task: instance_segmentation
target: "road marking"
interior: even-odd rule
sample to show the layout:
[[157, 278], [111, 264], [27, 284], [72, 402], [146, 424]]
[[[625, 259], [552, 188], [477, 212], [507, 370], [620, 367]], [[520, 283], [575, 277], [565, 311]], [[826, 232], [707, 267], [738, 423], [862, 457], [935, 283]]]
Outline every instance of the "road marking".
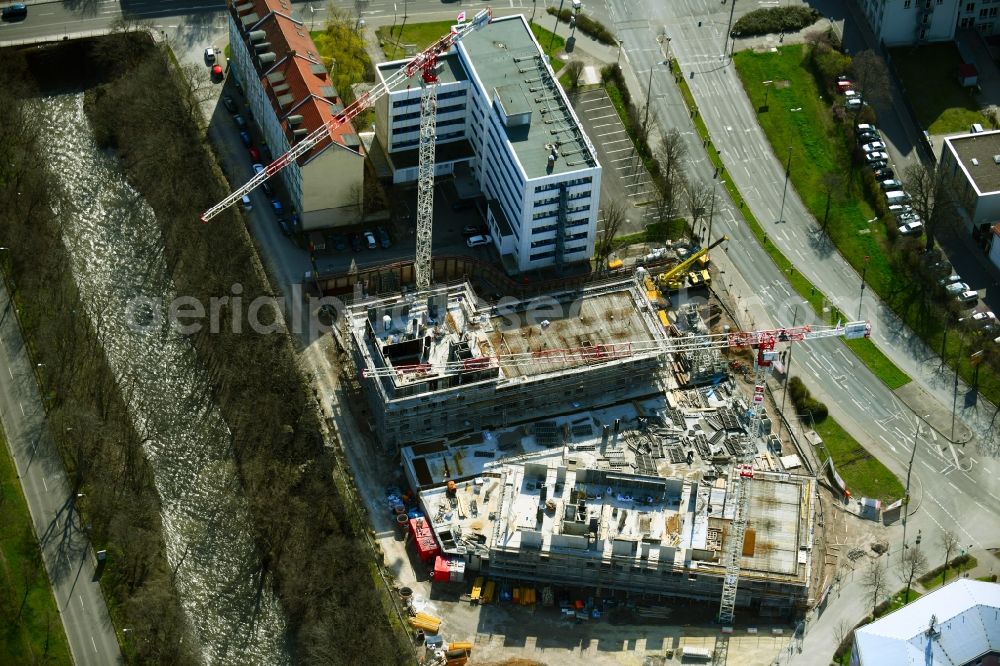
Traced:
[[21, 415], [26, 417], [26, 414], [24, 410], [23, 406], [24, 405], [19, 402], [19, 406], [22, 413], [23, 414]]
[[41, 479], [46, 492], [48, 492], [47, 484], [44, 476], [42, 476]]
[[998, 496], [995, 494], [989, 491], [987, 491], [991, 496], [992, 497], [999, 502], [1000, 502], [1000, 496]]
[[8, 366], [8, 371], [10, 375], [12, 380], [14, 379], [11, 368], [9, 367]]
[[95, 640], [94, 639], [92, 635], [91, 637], [92, 645], [93, 645], [95, 653], [97, 653], [98, 652]]
[[78, 595], [78, 599], [80, 603], [81, 607], [81, 609], [85, 609], [84, 601], [83, 600], [82, 595]]
[[948, 485], [952, 487], [955, 491], [960, 493], [961, 491], [958, 486], [953, 483], [950, 481], [948, 481]]
[[890, 443], [888, 439], [881, 435], [877, 436], [895, 453], [896, 451], [895, 447]]
[[631, 141], [628, 137], [623, 139], [608, 140], [601, 143], [603, 144], [601, 145], [605, 146], [617, 143], [625, 142], [629, 142]]
[[935, 471], [933, 467], [925, 461], [921, 460], [920, 463], [927, 468], [932, 472], [934, 472]]
[[[617, 126], [619, 124], [617, 123], [603, 123], [605, 124], [595, 125], [591, 128], [595, 130], [597, 129], [607, 127]], [[622, 130], [617, 130], [620, 131], [624, 131]]]
[[941, 469], [938, 473], [943, 475], [948, 473], [954, 468], [953, 464], [950, 463]]
[[634, 148], [628, 147], [608, 151], [604, 151], [608, 154], [616, 153], [621, 152], [632, 150]]
[[606, 115], [590, 118], [590, 120], [600, 120], [605, 118], [616, 117], [617, 117], [617, 114], [608, 114]]
[[970, 457], [970, 459], [973, 463], [978, 465], [979, 463], [979, 461], [977, 459]]
[[934, 503], [948, 516], [951, 521], [951, 524], [956, 525], [977, 545], [981, 546], [980, 542], [976, 539], [968, 531], [946, 508], [931, 494], [928, 498]]
[[987, 512], [989, 511], [989, 509], [978, 501], [979, 500], [973, 500], [980, 508]]

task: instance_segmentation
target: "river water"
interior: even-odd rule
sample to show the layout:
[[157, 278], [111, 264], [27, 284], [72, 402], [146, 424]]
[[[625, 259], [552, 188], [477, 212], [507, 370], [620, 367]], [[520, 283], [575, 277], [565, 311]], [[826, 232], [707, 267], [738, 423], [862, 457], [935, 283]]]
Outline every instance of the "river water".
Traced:
[[35, 111], [42, 130], [44, 158], [70, 197], [72, 210], [62, 211], [73, 271], [92, 321], [99, 321], [106, 355], [121, 384], [134, 387], [131, 415], [140, 434], [148, 439], [144, 446], [162, 502], [162, 521], [169, 565], [177, 570], [176, 585], [190, 626], [206, 663], [281, 664], [290, 662], [283, 641], [285, 621], [274, 595], [266, 588], [260, 593], [257, 575], [259, 562], [254, 551], [249, 513], [239, 489], [229, 446], [229, 432], [215, 404], [205, 402], [206, 387], [197, 375], [198, 359], [186, 338], [159, 326], [135, 327], [126, 315], [130, 301], [138, 296], [169, 301], [175, 289], [163, 270], [160, 230], [152, 210], [122, 176], [115, 159], [99, 151], [83, 109], [83, 94], [68, 94], [37, 101]]

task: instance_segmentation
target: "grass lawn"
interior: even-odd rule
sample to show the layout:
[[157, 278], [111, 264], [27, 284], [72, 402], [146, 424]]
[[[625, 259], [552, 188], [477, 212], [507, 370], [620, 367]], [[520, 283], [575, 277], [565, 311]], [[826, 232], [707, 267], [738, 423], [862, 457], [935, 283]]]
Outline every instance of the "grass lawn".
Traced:
[[904, 496], [904, 487], [891, 471], [875, 458], [830, 417], [815, 425], [815, 429], [822, 439], [824, 451], [819, 452], [822, 459], [832, 456], [835, 467], [854, 497], [858, 498], [863, 497], [875, 498], [885, 501], [896, 501]]
[[[28, 510], [5, 441], [0, 433], [0, 656], [0, 662], [11, 664], [71, 664], [72, 660], [40, 553]], [[29, 584], [25, 597], [25, 581]]]
[[[885, 609], [880, 611], [876, 619], [901, 608], [905, 605], [907, 605], [904, 601], [906, 594], [905, 588], [893, 596], [889, 604]], [[923, 595], [919, 592], [911, 588], [908, 596], [909, 598], [909, 603], [911, 603]]]
[[[823, 219], [826, 202], [822, 179], [824, 173], [851, 173], [849, 139], [833, 119], [811, 72], [803, 62], [805, 45], [784, 46], [776, 52], [758, 53], [743, 51], [736, 54], [735, 61], [751, 103], [756, 107], [762, 106], [765, 94], [763, 80], [787, 81], [788, 85], [772, 85], [768, 99], [770, 111], [759, 114], [760, 123], [777, 155], [787, 155], [788, 146], [792, 146], [791, 180], [803, 201], [817, 219]], [[1000, 377], [987, 369], [977, 374], [969, 361], [969, 340], [953, 333], [945, 339], [943, 321], [928, 298], [926, 286], [906, 279], [912, 269], [893, 265], [889, 242], [882, 223], [868, 224], [875, 212], [857, 195], [851, 197], [834, 198], [827, 230], [843, 257], [860, 272], [870, 256], [865, 281], [907, 324], [930, 347], [940, 353], [944, 344], [944, 355], [952, 367], [958, 363], [962, 377], [994, 403], [1000, 401]], [[886, 358], [864, 353], [858, 357], [890, 387], [897, 387], [904, 374]]]
[[916, 113], [922, 128], [932, 134], [967, 131], [972, 123], [983, 123], [986, 127], [990, 126], [971, 90], [960, 86], [957, 80], [957, 70], [962, 60], [957, 49], [952, 42], [924, 45], [917, 48], [895, 48], [890, 51], [893, 64], [903, 84], [908, 98]]
[[858, 356], [867, 367], [887, 385], [890, 390], [895, 390], [910, 382], [911, 378], [894, 364], [871, 340], [862, 338], [854, 340], [844, 340], [845, 344]]
[[[375, 31], [387, 59], [392, 60], [408, 58], [406, 51], [401, 45], [414, 45], [415, 52], [419, 52], [449, 33], [455, 21], [448, 20], [436, 22], [397, 24], [394, 30], [392, 26], [381, 26]], [[532, 31], [545, 53], [549, 55], [553, 71], [557, 72], [566, 64], [557, 57], [565, 45], [565, 39], [557, 34], [553, 40], [553, 33], [535, 24], [531, 24]]]
[[944, 583], [948, 582], [959, 576], [964, 572], [972, 569], [979, 565], [976, 558], [970, 555], [963, 561], [948, 567], [943, 580], [941, 572], [933, 572], [925, 576], [921, 577], [919, 581], [924, 588], [929, 591], [934, 589], [940, 586]]

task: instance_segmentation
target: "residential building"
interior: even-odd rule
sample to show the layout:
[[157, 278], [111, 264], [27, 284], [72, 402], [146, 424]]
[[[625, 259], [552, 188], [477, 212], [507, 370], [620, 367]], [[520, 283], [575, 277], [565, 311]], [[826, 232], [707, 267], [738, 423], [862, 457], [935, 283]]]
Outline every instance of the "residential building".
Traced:
[[748, 527], [743, 543], [737, 606], [761, 617], [789, 619], [806, 607], [813, 564], [813, 535], [816, 528], [816, 479], [792, 472], [747, 437], [737, 411], [723, 399], [695, 409], [670, 407], [698, 391], [672, 399], [661, 396], [612, 407], [572, 413], [511, 428], [404, 448], [401, 456], [408, 483], [416, 492], [435, 536], [440, 556], [464, 564], [466, 580], [478, 575], [516, 585], [599, 590], [594, 596], [641, 604], [678, 606], [689, 600], [719, 604], [726, 569], [722, 557], [734, 518], [737, 477], [728, 463], [733, 447], [753, 447], [754, 478], [749, 488]]
[[960, 9], [968, 4], [976, 5], [965, 0], [858, 0], [858, 4], [864, 13], [877, 39], [888, 47], [929, 42], [949, 41], [954, 39]]
[[[290, 0], [227, 0], [231, 71], [242, 87], [249, 105], [249, 115], [257, 124], [267, 149], [274, 158], [283, 154], [298, 142], [326, 124], [344, 109], [343, 101], [333, 84], [304, 23], [293, 15]], [[360, 215], [360, 200], [364, 185], [365, 161], [363, 146], [349, 122], [328, 133], [330, 137], [279, 172], [290, 201], [286, 203], [297, 213], [303, 230], [345, 226], [358, 222]], [[247, 179], [254, 175], [248, 162]]]
[[[368, 399], [372, 428], [387, 449], [516, 423], [532, 418], [571, 411], [582, 405], [604, 405], [662, 392], [660, 343], [666, 344], [666, 330], [635, 280], [624, 280], [526, 301], [506, 299], [497, 304], [480, 303], [468, 283], [433, 288], [416, 299], [412, 294], [359, 302], [344, 311], [344, 347], [350, 350]], [[449, 363], [462, 365], [461, 373], [443, 373], [433, 367]]]
[[885, 664], [920, 664], [924, 666], [978, 666], [1000, 664], [1000, 585], [976, 580], [958, 579], [854, 631], [851, 666], [881, 666]]
[[967, 217], [966, 221], [969, 229], [986, 222], [992, 223], [1000, 219], [1000, 129], [995, 131], [977, 132], [945, 138], [939, 168], [953, 178]]
[[[495, 20], [465, 37], [437, 62], [438, 90], [436, 175], [455, 174], [471, 177], [488, 200], [486, 215], [493, 242], [510, 273], [589, 260], [595, 247], [602, 170], [592, 146], [523, 16], [513, 16]], [[390, 164], [395, 183], [416, 181], [421, 75], [416, 73], [376, 103], [376, 137]], [[378, 76], [381, 81], [401, 69], [405, 60], [378, 65]]]
[[989, 247], [988, 256], [989, 260], [1000, 270], [1000, 221], [991, 227], [990, 243]]

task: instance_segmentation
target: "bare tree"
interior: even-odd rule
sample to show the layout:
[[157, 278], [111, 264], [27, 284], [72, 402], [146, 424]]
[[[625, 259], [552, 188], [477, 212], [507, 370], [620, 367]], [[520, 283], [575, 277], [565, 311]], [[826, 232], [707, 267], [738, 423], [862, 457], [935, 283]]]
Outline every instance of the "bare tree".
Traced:
[[834, 636], [838, 646], [840, 646], [844, 641], [852, 632], [852, 624], [847, 618], [841, 618], [834, 626], [833, 630]]
[[855, 86], [864, 99], [877, 106], [887, 104], [890, 100], [890, 83], [888, 69], [883, 58], [872, 50], [865, 50], [853, 57], [852, 67], [855, 78]]
[[915, 212], [922, 218], [925, 229], [927, 249], [934, 246], [935, 234], [952, 225], [960, 223], [956, 207], [959, 203], [953, 180], [942, 170], [916, 163], [907, 166], [903, 173], [903, 180], [907, 191], [911, 198], [911, 204]]
[[698, 232], [698, 223], [707, 215], [712, 196], [712, 187], [703, 181], [688, 180], [685, 184], [683, 193], [686, 207], [691, 219], [691, 227], [696, 235]]
[[570, 87], [570, 91], [575, 91], [579, 88], [580, 80], [584, 67], [582, 61], [576, 60], [572, 60], [564, 67], [564, 75], [568, 77]]
[[658, 203], [658, 212], [661, 220], [674, 214], [677, 208], [677, 200], [681, 193], [684, 181], [684, 164], [688, 150], [681, 134], [675, 127], [663, 133], [661, 141], [657, 148], [654, 156], [659, 165], [660, 196]]
[[821, 178], [821, 182], [823, 186], [826, 196], [826, 201], [822, 228], [825, 234], [827, 227], [832, 197], [836, 194], [839, 197], [842, 193], [842, 189], [844, 185], [844, 178], [840, 173], [834, 172], [825, 172]]
[[868, 566], [862, 574], [861, 583], [862, 588], [867, 592], [869, 601], [873, 607], [872, 616], [874, 617], [875, 611], [881, 598], [884, 594], [888, 583], [886, 570], [881, 560], [877, 559], [869, 560]]
[[949, 564], [952, 555], [959, 547], [959, 543], [957, 537], [952, 531], [946, 530], [939, 536], [939, 542], [944, 552], [944, 564], [942, 572], [942, 584], [945, 582]]
[[922, 575], [927, 569], [927, 558], [919, 546], [913, 545], [904, 551], [899, 567], [899, 573], [900, 579], [906, 583], [906, 587], [904, 603], [908, 603], [911, 587], [914, 579]]
[[603, 232], [598, 241], [596, 253], [599, 264], [603, 264], [612, 251], [614, 242], [614, 238], [618, 233], [625, 220], [625, 210], [623, 205], [616, 201], [610, 201], [604, 205], [603, 209], [604, 217], [604, 223]]

